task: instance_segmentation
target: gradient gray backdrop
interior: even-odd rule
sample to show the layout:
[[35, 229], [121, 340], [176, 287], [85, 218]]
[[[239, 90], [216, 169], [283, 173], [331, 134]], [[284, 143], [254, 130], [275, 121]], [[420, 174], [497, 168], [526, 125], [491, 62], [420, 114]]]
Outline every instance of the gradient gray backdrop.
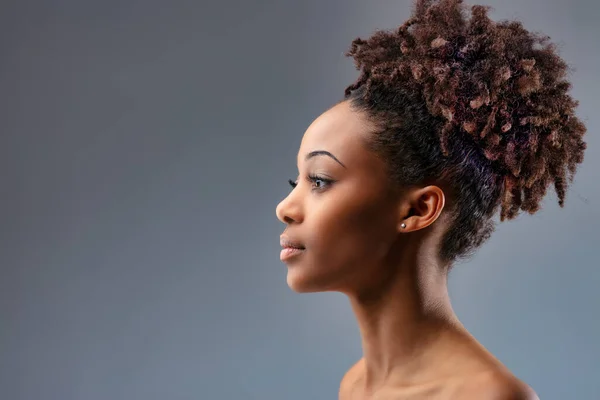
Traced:
[[[286, 268], [279, 260], [278, 237], [284, 227], [275, 217], [275, 206], [290, 191], [286, 179], [297, 177], [295, 158], [304, 130], [317, 115], [338, 100], [357, 75], [351, 60], [342, 55], [352, 40], [381, 28], [394, 28], [409, 17], [410, 0], [177, 1], [33, 1], [3, 1], [0, 12], [0, 400], [303, 399], [335, 399], [342, 373], [361, 356], [359, 333], [346, 298], [335, 293], [297, 295], [286, 286]], [[600, 6], [592, 0], [489, 0], [495, 19], [520, 18], [529, 29], [547, 32], [561, 47], [561, 53], [574, 68], [572, 94], [581, 101], [579, 116], [587, 122], [589, 151], [561, 210], [552, 191], [541, 213], [504, 224], [470, 262], [457, 266], [451, 277], [451, 296], [460, 318], [476, 337], [540, 394], [542, 399], [600, 399], [599, 232], [600, 208], [598, 129]]]

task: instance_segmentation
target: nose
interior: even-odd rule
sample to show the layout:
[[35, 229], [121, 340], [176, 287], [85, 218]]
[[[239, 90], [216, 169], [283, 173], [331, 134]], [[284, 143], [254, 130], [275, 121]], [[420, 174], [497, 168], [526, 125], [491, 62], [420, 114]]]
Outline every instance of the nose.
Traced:
[[276, 206], [276, 214], [278, 219], [282, 222], [286, 224], [297, 223], [301, 222], [301, 210], [297, 200], [294, 200], [292, 192]]

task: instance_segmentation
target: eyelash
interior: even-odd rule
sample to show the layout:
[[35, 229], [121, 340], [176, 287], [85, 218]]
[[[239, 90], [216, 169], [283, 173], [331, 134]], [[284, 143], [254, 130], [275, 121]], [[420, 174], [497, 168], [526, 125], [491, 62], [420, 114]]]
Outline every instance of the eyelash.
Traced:
[[[313, 183], [317, 181], [321, 181], [325, 183], [325, 185], [317, 188], [313, 188], [313, 190], [321, 190], [332, 183], [333, 181], [329, 179], [324, 178], [317, 175], [310, 175], [307, 177], [309, 181]], [[290, 179], [288, 181], [291, 187], [294, 188], [296, 187], [298, 183]]]

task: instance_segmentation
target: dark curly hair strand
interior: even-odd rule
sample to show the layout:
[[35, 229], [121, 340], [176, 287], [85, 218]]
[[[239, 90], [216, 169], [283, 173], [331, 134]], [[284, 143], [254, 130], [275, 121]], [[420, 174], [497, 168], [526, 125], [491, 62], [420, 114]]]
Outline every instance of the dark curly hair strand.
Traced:
[[399, 187], [431, 183], [444, 183], [449, 191], [448, 213], [451, 222], [442, 242], [440, 257], [449, 264], [460, 258], [467, 257], [488, 238], [494, 229], [493, 217], [500, 206], [500, 220], [513, 219], [522, 210], [532, 214], [537, 211], [550, 183], [554, 184], [560, 207], [564, 206], [566, 190], [584, 156], [586, 126], [574, 115], [578, 103], [568, 93], [572, 85], [565, 79], [569, 67], [557, 54], [555, 45], [549, 42], [549, 37], [529, 32], [517, 21], [492, 22], [487, 14], [489, 8], [478, 5], [471, 7], [470, 17], [461, 0], [416, 0], [411, 18], [395, 31], [378, 31], [366, 40], [356, 38], [346, 55], [353, 58], [360, 75], [356, 82], [346, 88], [344, 97], [355, 109], [365, 112], [377, 127], [367, 145], [387, 161], [391, 182]]

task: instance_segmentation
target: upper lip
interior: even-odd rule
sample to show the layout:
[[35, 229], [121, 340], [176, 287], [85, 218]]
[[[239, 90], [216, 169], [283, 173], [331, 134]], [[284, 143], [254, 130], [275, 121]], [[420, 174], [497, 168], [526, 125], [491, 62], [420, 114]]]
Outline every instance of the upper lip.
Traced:
[[289, 236], [282, 236], [284, 235], [280, 236], [280, 243], [281, 247], [285, 248], [289, 248], [304, 249], [304, 246], [299, 242], [288, 237]]

